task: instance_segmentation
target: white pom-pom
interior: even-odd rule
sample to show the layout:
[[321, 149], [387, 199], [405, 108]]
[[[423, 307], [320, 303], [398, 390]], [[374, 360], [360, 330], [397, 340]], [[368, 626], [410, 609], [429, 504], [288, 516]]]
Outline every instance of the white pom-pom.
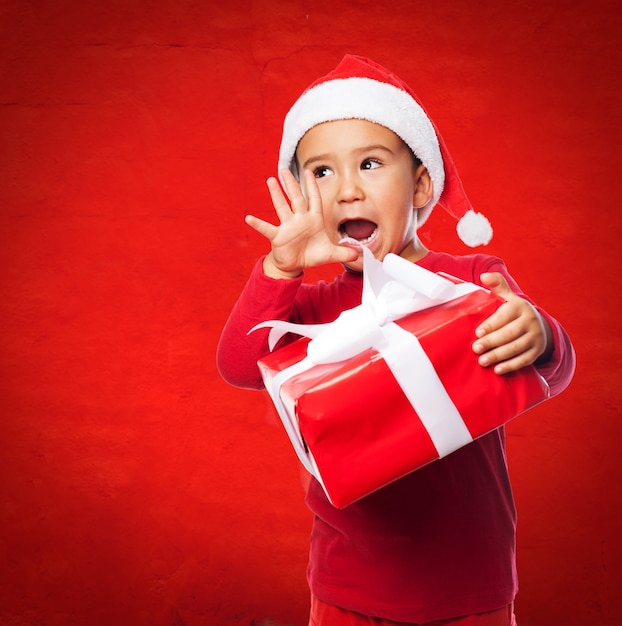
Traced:
[[492, 226], [487, 218], [482, 214], [469, 209], [458, 222], [457, 227], [457, 232], [459, 237], [467, 246], [472, 247], [488, 244], [492, 238], [493, 234]]

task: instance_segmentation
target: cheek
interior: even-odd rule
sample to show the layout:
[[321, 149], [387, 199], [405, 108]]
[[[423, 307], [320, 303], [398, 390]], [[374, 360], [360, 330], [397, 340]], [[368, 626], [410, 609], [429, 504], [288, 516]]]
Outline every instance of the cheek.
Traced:
[[339, 230], [339, 222], [334, 215], [330, 214], [324, 214], [324, 230], [330, 239], [333, 243], [337, 243], [343, 238]]
[[396, 215], [393, 226], [393, 230], [395, 239], [400, 241], [402, 244], [412, 239], [416, 231], [416, 213], [411, 207], [410, 209], [402, 211], [398, 217]]
[[394, 223], [406, 227], [412, 225], [415, 221], [416, 211], [413, 207], [412, 198], [405, 195], [398, 196], [400, 197], [395, 196], [392, 198], [393, 202], [391, 206], [394, 207], [391, 218]]
[[324, 224], [325, 229], [329, 234], [337, 230], [338, 223], [338, 219], [336, 214], [331, 208], [331, 204], [322, 197], [322, 213]]
[[333, 218], [334, 212], [332, 208], [333, 206], [333, 195], [328, 185], [319, 186], [319, 192], [322, 205], [322, 212], [326, 221]]

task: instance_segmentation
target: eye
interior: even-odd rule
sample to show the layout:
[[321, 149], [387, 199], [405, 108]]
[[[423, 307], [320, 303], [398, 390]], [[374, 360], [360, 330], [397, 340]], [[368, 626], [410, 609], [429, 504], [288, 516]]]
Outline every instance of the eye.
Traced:
[[381, 167], [381, 162], [378, 160], [373, 158], [369, 158], [364, 160], [361, 164], [361, 169], [364, 170], [372, 170]]
[[333, 173], [331, 169], [329, 167], [325, 166], [319, 166], [319, 167], [314, 168], [313, 173], [316, 178], [320, 178], [332, 175]]

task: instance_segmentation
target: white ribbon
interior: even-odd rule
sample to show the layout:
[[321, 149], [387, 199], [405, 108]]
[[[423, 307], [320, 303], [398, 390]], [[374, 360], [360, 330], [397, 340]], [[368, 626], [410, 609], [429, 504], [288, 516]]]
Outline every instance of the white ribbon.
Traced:
[[314, 459], [305, 446], [300, 434], [293, 406], [286, 407], [280, 395], [280, 389], [287, 380], [319, 364], [343, 361], [371, 347], [380, 353], [422, 422], [441, 457], [472, 441], [472, 437], [417, 338], [393, 322], [409, 314], [459, 298], [481, 288], [471, 283], [455, 283], [393, 254], [387, 255], [383, 262], [376, 260], [368, 249], [363, 246], [364, 262], [364, 279], [361, 305], [345, 311], [333, 322], [327, 324], [305, 325], [276, 320], [260, 323], [250, 331], [270, 327], [269, 346], [271, 351], [284, 334], [291, 332], [310, 338], [306, 357], [301, 361], [279, 372], [266, 387], [276, 407], [299, 458], [305, 467], [321, 481]]

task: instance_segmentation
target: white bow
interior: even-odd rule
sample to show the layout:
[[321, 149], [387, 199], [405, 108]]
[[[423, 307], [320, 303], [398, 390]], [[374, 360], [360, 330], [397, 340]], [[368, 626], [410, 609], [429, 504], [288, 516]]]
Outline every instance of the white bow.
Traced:
[[298, 324], [277, 320], [265, 321], [255, 326], [250, 332], [266, 327], [270, 328], [269, 347], [271, 351], [283, 335], [290, 332], [312, 339], [307, 347], [307, 357], [316, 364], [336, 362], [350, 358], [381, 342], [380, 329], [389, 323], [413, 313], [454, 299], [479, 288], [471, 283], [456, 284], [439, 275], [424, 269], [392, 253], [388, 254], [382, 262], [376, 260], [368, 249], [363, 246], [364, 262], [364, 278], [361, 304], [354, 308], [343, 311], [335, 321], [325, 324]]

